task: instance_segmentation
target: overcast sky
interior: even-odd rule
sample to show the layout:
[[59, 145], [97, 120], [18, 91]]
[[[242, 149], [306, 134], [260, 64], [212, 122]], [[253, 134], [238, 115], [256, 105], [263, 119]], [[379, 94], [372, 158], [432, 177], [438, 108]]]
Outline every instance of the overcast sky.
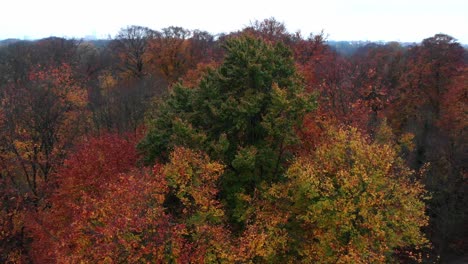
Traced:
[[188, 29], [199, 29], [208, 31], [213, 34], [238, 30], [248, 25], [252, 21], [273, 17], [286, 25], [289, 31], [300, 30], [303, 34], [318, 33], [323, 29], [330, 40], [357, 40], [418, 42], [437, 33], [444, 33], [454, 37], [463, 43], [468, 44], [468, 0], [311, 0], [307, 1], [289, 0], [258, 0], [163, 0], [72, 0], [3, 0], [0, 6], [0, 39], [10, 38], [31, 39], [53, 36], [79, 38], [92, 35], [102, 38], [115, 35], [119, 29], [128, 25], [137, 25], [146, 26], [156, 30], [170, 26], [181, 26]]

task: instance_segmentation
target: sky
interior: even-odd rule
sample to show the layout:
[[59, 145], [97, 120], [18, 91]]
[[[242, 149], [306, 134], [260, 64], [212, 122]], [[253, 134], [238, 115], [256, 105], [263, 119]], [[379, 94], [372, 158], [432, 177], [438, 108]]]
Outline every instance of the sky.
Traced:
[[329, 40], [395, 41], [408, 42], [419, 42], [438, 33], [449, 34], [463, 44], [468, 44], [468, 0], [308, 0], [268, 0], [168, 0], [162, 1], [154, 0], [6, 0], [0, 6], [0, 39], [12, 38], [27, 39], [34, 39], [52, 36], [72, 38], [81, 38], [94, 35], [98, 38], [114, 37], [120, 29], [130, 25], [144, 26], [157, 30], [170, 26], [179, 26], [189, 29], [205, 30], [213, 34], [230, 32], [242, 29], [254, 21], [273, 17], [278, 21], [283, 22], [290, 32], [301, 31], [302, 35], [317, 34], [323, 31]]

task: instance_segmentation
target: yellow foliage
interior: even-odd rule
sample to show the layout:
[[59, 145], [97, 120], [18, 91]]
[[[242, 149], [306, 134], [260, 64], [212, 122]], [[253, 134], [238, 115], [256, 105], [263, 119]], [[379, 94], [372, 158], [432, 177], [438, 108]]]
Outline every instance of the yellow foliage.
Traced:
[[[257, 219], [247, 229], [245, 236], [247, 251], [255, 256], [267, 260], [315, 263], [385, 263], [397, 247], [424, 246], [427, 242], [420, 229], [428, 224], [424, 202], [425, 191], [421, 183], [410, 180], [412, 173], [397, 156], [397, 147], [378, 143], [371, 143], [354, 128], [329, 130], [328, 139], [311, 154], [297, 158], [290, 167], [286, 174], [288, 181], [274, 185], [268, 190], [263, 202], [257, 202]], [[259, 240], [252, 245], [248, 243], [254, 227]], [[287, 236], [282, 236], [282, 230], [287, 230]]]
[[113, 77], [111, 73], [107, 72], [106, 72], [99, 76], [99, 83], [101, 88], [106, 92], [108, 92], [114, 88], [117, 84], [117, 80]]

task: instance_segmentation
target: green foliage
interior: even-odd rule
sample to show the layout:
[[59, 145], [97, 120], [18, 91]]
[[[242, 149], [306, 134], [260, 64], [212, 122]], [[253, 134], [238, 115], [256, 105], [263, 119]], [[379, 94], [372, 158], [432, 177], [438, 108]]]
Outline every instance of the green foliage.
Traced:
[[163, 160], [167, 159], [167, 154], [176, 146], [183, 146], [205, 151], [212, 157], [222, 161], [227, 167], [221, 181], [223, 196], [240, 219], [244, 212], [242, 200], [238, 195], [242, 193], [250, 195], [263, 182], [271, 183], [279, 180], [284, 170], [284, 164], [291, 156], [289, 148], [299, 142], [294, 129], [301, 125], [303, 116], [315, 107], [314, 98], [303, 94], [303, 84], [296, 72], [290, 50], [281, 44], [272, 45], [255, 38], [244, 37], [230, 39], [225, 46], [227, 54], [223, 63], [218, 69], [210, 71], [201, 81], [199, 87], [188, 88], [176, 84], [166, 100], [158, 103], [157, 108], [149, 120], [149, 131], [146, 137], [139, 145], [141, 150], [145, 153], [146, 161], [151, 162], [158, 158]]

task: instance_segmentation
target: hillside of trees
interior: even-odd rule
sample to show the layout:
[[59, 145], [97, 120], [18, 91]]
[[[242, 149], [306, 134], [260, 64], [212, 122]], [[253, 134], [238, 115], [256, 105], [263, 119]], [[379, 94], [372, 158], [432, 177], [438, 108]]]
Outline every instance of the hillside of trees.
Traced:
[[87, 41], [52, 37], [35, 41], [8, 40], [0, 46], [0, 263], [446, 263], [468, 253], [467, 96], [468, 58], [466, 49], [451, 36], [438, 34], [415, 44], [328, 42], [322, 34], [305, 36], [287, 31], [284, 25], [273, 18], [255, 22], [239, 31], [215, 36], [205, 31], [173, 27], [156, 30], [138, 26], [127, 26], [111, 40]]

